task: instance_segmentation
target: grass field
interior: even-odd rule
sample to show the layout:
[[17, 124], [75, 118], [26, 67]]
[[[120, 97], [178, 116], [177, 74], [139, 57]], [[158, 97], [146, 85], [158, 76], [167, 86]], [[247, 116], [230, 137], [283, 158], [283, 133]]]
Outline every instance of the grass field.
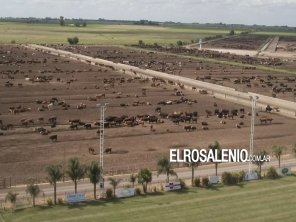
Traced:
[[22, 23], [0, 22], [0, 43], [10, 43], [14, 40], [18, 43], [66, 43], [66, 38], [75, 36], [79, 37], [81, 44], [110, 44], [114, 45], [133, 44], [137, 44], [139, 40], [143, 40], [146, 43], [170, 44], [171, 43], [175, 44], [179, 40], [189, 42], [193, 39], [197, 39], [218, 34], [225, 34], [229, 33], [229, 30], [215, 29], [208, 29], [186, 28], [172, 27], [129, 25], [96, 24], [90, 24], [86, 27], [65, 26], [63, 27], [56, 24], [34, 24]]
[[195, 221], [207, 221], [211, 222], [216, 221], [222, 222], [235, 221], [285, 221], [295, 221], [296, 215], [295, 207], [296, 201], [295, 195], [296, 185], [296, 177], [292, 176], [276, 180], [266, 180], [250, 182], [238, 186], [218, 187], [214, 189], [192, 188], [185, 192], [171, 193], [163, 193], [118, 200], [109, 202], [91, 202], [84, 205], [68, 207], [70, 206], [41, 207], [19, 210], [13, 213], [7, 212], [2, 215], [2, 222], [20, 222], [67, 221], [85, 221], [89, 222], [98, 221], [127, 221], [131, 222], [136, 221]]
[[[0, 44], [9, 43], [13, 40], [17, 43], [35, 43], [39, 44], [62, 43], [66, 43], [66, 38], [77, 36], [80, 40], [80, 44], [98, 44], [113, 45], [136, 44], [140, 40], [150, 44], [157, 43], [161, 45], [167, 45], [171, 43], [175, 44], [179, 40], [187, 42], [209, 36], [229, 34], [229, 28], [200, 28], [189, 26], [170, 26], [172, 27], [154, 26], [128, 25], [104, 24], [90, 24], [86, 27], [64, 26], [60, 26], [57, 24], [35, 24], [11, 22], [0, 22]], [[279, 35], [296, 36], [296, 33], [284, 32], [262, 32], [264, 31], [253, 34], [274, 35]], [[235, 31], [238, 33], [241, 31], [237, 30]]]

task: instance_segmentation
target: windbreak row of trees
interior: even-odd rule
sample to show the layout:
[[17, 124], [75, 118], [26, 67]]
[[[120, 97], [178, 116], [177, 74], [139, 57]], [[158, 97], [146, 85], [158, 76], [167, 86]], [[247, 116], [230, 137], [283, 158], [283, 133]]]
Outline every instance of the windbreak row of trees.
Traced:
[[[75, 19], [74, 21], [72, 18], [71, 23], [71, 25], [73, 21], [75, 23], [73, 24], [77, 27], [86, 27], [87, 25], [86, 21], [80, 20]], [[60, 16], [59, 21], [60, 26], [64, 26], [66, 25], [66, 21], [64, 17], [62, 16]]]
[[[87, 176], [93, 185], [93, 196], [95, 200], [97, 196], [97, 185], [102, 178], [102, 172], [99, 166], [98, 162], [94, 161], [88, 166], [81, 164], [78, 158], [75, 157], [70, 159], [67, 166], [66, 175], [73, 181], [75, 194], [77, 191], [78, 181]], [[46, 168], [47, 175], [47, 179], [54, 189], [54, 204], [57, 204], [57, 182], [62, 180], [64, 176], [62, 167], [59, 165], [51, 165]], [[131, 174], [129, 180], [133, 188], [136, 182], [141, 185], [144, 193], [148, 192], [147, 191], [148, 184], [152, 182], [152, 172], [147, 168], [143, 168], [136, 174]], [[170, 182], [170, 176], [179, 177], [173, 168], [172, 164], [167, 157], [163, 157], [157, 161], [157, 176], [162, 174], [166, 176], [166, 182]], [[202, 178], [201, 182], [199, 178], [195, 178], [195, 169], [200, 165], [199, 161], [195, 163], [185, 163], [191, 170], [191, 186], [198, 186], [202, 183], [204, 187], [208, 187], [209, 182], [207, 178]], [[244, 176], [244, 172], [233, 173], [225, 172], [222, 175], [222, 183], [228, 185], [243, 181]], [[279, 145], [272, 146], [272, 155], [276, 157], [278, 161], [278, 167], [281, 167], [281, 160], [282, 156], [287, 149], [286, 147]], [[38, 185], [31, 182], [28, 185], [26, 190], [32, 198], [32, 203], [35, 207], [35, 199], [41, 191]], [[114, 178], [107, 179], [112, 187], [112, 190], [107, 191], [107, 197], [115, 196], [115, 192], [117, 187], [120, 183], [122, 179]], [[17, 199], [17, 193], [9, 192], [5, 198], [14, 206]], [[208, 148], [216, 152], [221, 156], [221, 148], [219, 143], [216, 140], [214, 143], [209, 145]], [[258, 167], [258, 175], [261, 179], [262, 170], [262, 166], [265, 162], [259, 158], [256, 162], [252, 162]], [[278, 177], [275, 168], [271, 167], [267, 172], [267, 178], [274, 179]], [[268, 155], [268, 151], [262, 150], [254, 154], [262, 157]], [[214, 162], [215, 168], [215, 175], [218, 176], [218, 162]], [[296, 156], [296, 143], [292, 149], [295, 158]]]

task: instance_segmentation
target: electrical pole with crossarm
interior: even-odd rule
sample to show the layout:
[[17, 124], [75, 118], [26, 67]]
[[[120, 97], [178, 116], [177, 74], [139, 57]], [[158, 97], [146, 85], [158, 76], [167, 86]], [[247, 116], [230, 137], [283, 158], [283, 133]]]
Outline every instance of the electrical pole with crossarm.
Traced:
[[[256, 109], [256, 103], [259, 98], [258, 96], [250, 96], [252, 107], [251, 123], [250, 140], [250, 148], [249, 155], [253, 155], [254, 145], [254, 127], [255, 123]], [[249, 165], [249, 174], [250, 174], [254, 173], [252, 171], [252, 164], [250, 160]]]
[[100, 137], [99, 144], [100, 142], [99, 151], [99, 166], [101, 170], [101, 178], [99, 184], [101, 189], [104, 189], [104, 173], [103, 166], [104, 145], [104, 132], [105, 118], [105, 114], [107, 103], [101, 103], [96, 106], [100, 108], [100, 126], [99, 133]]

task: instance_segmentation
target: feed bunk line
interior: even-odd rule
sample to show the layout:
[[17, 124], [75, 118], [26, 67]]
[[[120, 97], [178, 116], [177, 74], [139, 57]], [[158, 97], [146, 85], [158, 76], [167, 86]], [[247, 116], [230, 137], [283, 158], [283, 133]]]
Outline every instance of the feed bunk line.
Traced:
[[101, 178], [99, 184], [100, 182], [100, 188], [104, 189], [104, 177], [103, 164], [104, 146], [104, 130], [105, 118], [105, 114], [107, 103], [101, 103], [96, 106], [100, 108], [100, 132], [99, 149], [99, 166], [101, 170]]
[[[257, 100], [260, 98], [257, 96], [250, 96], [252, 107], [251, 125], [250, 138], [250, 146], [249, 155], [253, 155], [254, 143], [254, 128], [255, 120], [256, 110], [256, 106]], [[253, 163], [249, 162], [249, 174], [253, 173], [252, 172], [252, 164]]]

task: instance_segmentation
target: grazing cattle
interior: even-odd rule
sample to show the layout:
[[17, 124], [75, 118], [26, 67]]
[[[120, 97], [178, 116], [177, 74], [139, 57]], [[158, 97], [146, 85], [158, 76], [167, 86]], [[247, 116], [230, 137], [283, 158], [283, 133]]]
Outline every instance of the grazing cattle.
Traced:
[[208, 130], [210, 129], [206, 126], [203, 126], [202, 129], [204, 130]]
[[199, 93], [202, 94], [208, 94], [207, 90], [199, 90]]
[[230, 120], [230, 118], [233, 119], [234, 117], [234, 115], [232, 114], [228, 114], [227, 116]]
[[222, 120], [219, 122], [222, 124], [226, 124], [226, 121]]
[[41, 117], [36, 120], [40, 123], [44, 122], [44, 118], [42, 117]]
[[52, 141], [50, 142], [57, 142], [57, 135], [55, 134], [56, 135], [52, 135], [48, 138]]
[[50, 117], [48, 120], [49, 123], [56, 123], [57, 119], [57, 117]]
[[111, 154], [112, 152], [112, 148], [106, 148], [104, 152], [108, 154]]
[[95, 155], [95, 151], [94, 148], [90, 147], [89, 146], [88, 150], [90, 154]]
[[192, 119], [192, 123], [198, 124], [197, 123], [197, 117], [192, 117], [191, 121]]
[[234, 125], [236, 126], [236, 128], [240, 129], [242, 127], [238, 124]]
[[160, 118], [167, 118], [168, 116], [168, 114], [166, 113], [159, 113]]
[[13, 128], [13, 124], [8, 124], [6, 125], [7, 129], [8, 130], [12, 130]]
[[261, 119], [260, 117], [260, 123], [263, 124], [264, 123], [265, 124], [270, 123], [271, 124], [273, 119], [271, 118], [266, 117], [262, 117]]
[[202, 126], [208, 126], [208, 123], [206, 122], [202, 122]]
[[180, 119], [178, 118], [176, 118], [172, 120], [173, 122], [174, 123], [179, 125]]
[[42, 135], [48, 135], [49, 133], [49, 131], [45, 129], [45, 130], [38, 132]]
[[191, 125], [187, 125], [189, 126], [184, 126], [184, 130], [189, 131], [191, 131]]
[[79, 119], [70, 119], [68, 122], [71, 124], [80, 124], [81, 122], [81, 120]]
[[82, 110], [80, 109], [85, 109], [86, 108], [86, 104], [80, 103], [81, 104], [77, 105], [77, 109]]
[[92, 129], [91, 124], [86, 124], [83, 126], [87, 129], [91, 129], [91, 127]]
[[76, 129], [77, 131], [78, 129], [78, 125], [76, 124], [71, 124], [69, 128], [72, 130]]
[[269, 113], [273, 110], [272, 109], [270, 106], [271, 105], [267, 105], [266, 109], [264, 110]]
[[273, 109], [277, 112], [279, 112], [279, 107], [273, 107]]
[[205, 110], [206, 114], [206, 116], [207, 118], [212, 115], [212, 112], [208, 110]]
[[160, 113], [161, 111], [161, 107], [157, 107], [155, 110], [155, 112], [156, 112]]
[[191, 126], [191, 130], [193, 131], [197, 130], [196, 126]]
[[244, 107], [243, 109], [242, 107], [240, 110], [241, 113], [244, 113], [245, 111]]

